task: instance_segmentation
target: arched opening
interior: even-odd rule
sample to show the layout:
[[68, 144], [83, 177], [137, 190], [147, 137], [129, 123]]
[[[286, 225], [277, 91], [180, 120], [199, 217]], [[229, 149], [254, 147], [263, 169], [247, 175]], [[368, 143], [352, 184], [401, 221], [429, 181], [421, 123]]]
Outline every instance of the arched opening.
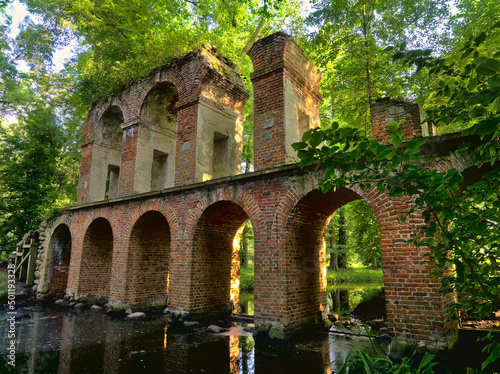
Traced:
[[300, 200], [289, 215], [286, 232], [286, 252], [287, 266], [290, 270], [289, 283], [287, 290], [287, 297], [289, 301], [289, 305], [293, 306], [292, 323], [300, 324], [310, 322], [315, 322], [319, 316], [325, 317], [328, 311], [327, 292], [327, 245], [325, 238], [328, 224], [331, 220], [333, 214], [340, 208], [348, 203], [362, 199], [357, 193], [345, 188], [340, 188], [335, 191], [331, 190], [325, 194], [318, 190], [311, 191]]
[[96, 130], [96, 135], [93, 152], [89, 193], [89, 201], [96, 201], [118, 197], [118, 189], [120, 170], [122, 147], [122, 141], [123, 135], [122, 126], [124, 119], [121, 109], [117, 106], [110, 106], [102, 115], [98, 122]]
[[143, 102], [140, 113], [140, 121], [142, 129], [139, 138], [137, 158], [137, 164], [141, 168], [137, 170], [141, 175], [136, 182], [136, 190], [140, 192], [154, 191], [173, 186], [174, 180], [174, 167], [177, 131], [177, 111], [176, 104], [179, 100], [179, 96], [176, 88], [171, 82], [163, 82], [155, 85], [149, 92]]
[[335, 314], [340, 318], [351, 319], [345, 313], [354, 311], [364, 318], [378, 320], [386, 315], [380, 306], [384, 304], [383, 289], [383, 278], [382, 274], [380, 230], [377, 219], [368, 203], [364, 200], [356, 200], [342, 206], [333, 214], [326, 228], [325, 234], [327, 273], [328, 313]]
[[167, 220], [160, 212], [155, 211], [151, 211], [142, 215], [134, 225], [131, 234], [129, 245], [128, 274], [128, 287], [127, 292], [129, 303], [136, 304], [150, 302], [158, 307], [166, 305], [166, 299], [168, 295], [169, 278], [168, 274], [169, 268], [170, 242], [170, 229]]
[[80, 281], [78, 289], [78, 295], [103, 296], [109, 297], [112, 262], [113, 246], [113, 233], [110, 223], [104, 218], [97, 218], [91, 223], [84, 236], [82, 250], [82, 262], [80, 272]]
[[240, 240], [244, 225], [249, 218], [243, 209], [235, 203], [228, 201], [219, 201], [208, 207], [201, 216], [196, 226], [193, 241], [193, 252], [191, 268], [192, 277], [191, 282], [191, 312], [209, 315], [228, 314], [238, 310], [240, 283], [239, 275], [240, 269]]
[[240, 261], [239, 278], [239, 290], [240, 294], [239, 301], [239, 307], [236, 311], [240, 313], [240, 314], [254, 316], [254, 238], [253, 227], [249, 219], [240, 228], [235, 238], [239, 246]]
[[51, 255], [50, 259], [49, 276], [50, 287], [49, 289], [51, 293], [59, 294], [65, 292], [67, 284], [69, 269], [71, 254], [71, 242], [72, 240], [70, 231], [67, 225], [61, 223], [53, 232], [49, 245]]

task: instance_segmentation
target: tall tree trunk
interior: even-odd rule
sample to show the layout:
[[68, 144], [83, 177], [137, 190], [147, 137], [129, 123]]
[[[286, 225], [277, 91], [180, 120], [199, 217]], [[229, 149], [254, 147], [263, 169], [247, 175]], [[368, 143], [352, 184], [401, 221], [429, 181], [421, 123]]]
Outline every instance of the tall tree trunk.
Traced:
[[347, 241], [345, 225], [345, 214], [344, 209], [340, 209], [339, 214], [339, 221], [338, 219], [339, 227], [339, 234], [337, 243], [337, 247], [340, 252], [338, 252], [338, 268], [343, 269], [347, 268], [347, 252], [346, 247]]
[[[338, 269], [338, 257], [337, 252], [331, 252], [330, 255], [330, 261], [329, 265], [328, 270], [337, 271]], [[334, 240], [332, 230], [327, 231], [327, 239], [329, 246], [333, 251], [334, 248]]]

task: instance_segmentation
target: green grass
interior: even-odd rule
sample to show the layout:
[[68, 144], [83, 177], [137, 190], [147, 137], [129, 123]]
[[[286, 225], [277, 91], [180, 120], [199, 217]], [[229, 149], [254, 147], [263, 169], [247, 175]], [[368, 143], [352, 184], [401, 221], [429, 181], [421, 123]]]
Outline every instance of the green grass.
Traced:
[[[327, 281], [328, 285], [351, 285], [354, 287], [358, 287], [364, 285], [383, 285], [382, 269], [357, 268], [342, 269], [336, 272], [332, 271], [327, 271]], [[254, 286], [254, 264], [249, 264], [248, 268], [241, 267], [240, 272], [240, 292], [253, 292]]]
[[342, 284], [346, 283], [353, 284], [368, 284], [377, 283], [382, 284], [383, 280], [382, 269], [353, 268], [346, 269], [342, 269], [338, 271], [332, 271], [328, 270], [327, 275], [327, 284]]
[[240, 270], [240, 291], [243, 292], [253, 292], [254, 286], [254, 264], [249, 264], [248, 268], [241, 267]]

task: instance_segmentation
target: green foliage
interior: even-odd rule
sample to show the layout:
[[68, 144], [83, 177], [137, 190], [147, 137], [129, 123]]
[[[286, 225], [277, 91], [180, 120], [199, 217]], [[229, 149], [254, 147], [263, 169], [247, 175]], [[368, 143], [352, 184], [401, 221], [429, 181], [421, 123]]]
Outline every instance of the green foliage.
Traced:
[[379, 284], [383, 284], [383, 274], [381, 269], [352, 268], [345, 269], [340, 269], [337, 271], [327, 271], [327, 284], [343, 284], [347, 283], [352, 284], [371, 284], [375, 283]]
[[414, 95], [425, 89], [427, 79], [426, 75], [415, 75], [411, 69], [393, 62], [389, 55], [384, 50], [384, 46], [409, 40], [413, 48], [435, 47], [439, 42], [439, 34], [435, 30], [442, 29], [449, 15], [449, 6], [441, 1], [371, 0], [350, 1], [320, 0], [314, 3], [314, 12], [308, 17], [307, 22], [313, 31], [304, 45], [309, 54], [324, 74], [322, 85], [323, 100], [321, 111], [322, 120], [328, 122], [334, 119], [343, 126], [347, 125], [364, 127], [370, 122], [369, 106], [375, 98], [383, 96], [395, 96], [412, 93]]
[[253, 292], [254, 288], [254, 264], [249, 264], [249, 266], [245, 268], [244, 267], [240, 268], [240, 292], [244, 293], [248, 293]]
[[371, 345], [371, 352], [367, 353], [358, 348], [347, 355], [341, 368], [337, 373], [342, 374], [350, 373], [363, 374], [429, 374], [434, 373], [433, 367], [438, 364], [433, 361], [435, 356], [426, 352], [419, 360], [415, 351], [410, 358], [403, 358], [402, 363], [395, 363], [377, 350], [374, 345], [369, 332], [369, 329], [365, 326], [366, 331], [369, 337]]
[[58, 166], [60, 162], [63, 142], [63, 133], [56, 121], [56, 116], [52, 110], [39, 106], [30, 111], [25, 118], [20, 119], [19, 124], [3, 125], [0, 129], [0, 212], [1, 221], [0, 232], [0, 245], [11, 245], [17, 243], [28, 230], [36, 228], [46, 214], [54, 208], [54, 203], [57, 198], [60, 179]]

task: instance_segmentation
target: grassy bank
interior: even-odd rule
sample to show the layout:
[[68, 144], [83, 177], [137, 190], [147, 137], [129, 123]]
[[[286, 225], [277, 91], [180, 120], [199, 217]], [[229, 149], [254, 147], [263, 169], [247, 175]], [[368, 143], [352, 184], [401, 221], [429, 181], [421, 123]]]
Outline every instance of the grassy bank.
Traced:
[[347, 283], [352, 284], [382, 284], [383, 280], [382, 269], [353, 268], [349, 268], [347, 269], [341, 269], [338, 271], [327, 271], [327, 282], [329, 285], [338, 284], [343, 284]]
[[240, 270], [240, 291], [242, 292], [249, 293], [253, 292], [254, 288], [254, 264], [252, 263], [253, 264], [249, 264], [248, 268], [241, 267]]

